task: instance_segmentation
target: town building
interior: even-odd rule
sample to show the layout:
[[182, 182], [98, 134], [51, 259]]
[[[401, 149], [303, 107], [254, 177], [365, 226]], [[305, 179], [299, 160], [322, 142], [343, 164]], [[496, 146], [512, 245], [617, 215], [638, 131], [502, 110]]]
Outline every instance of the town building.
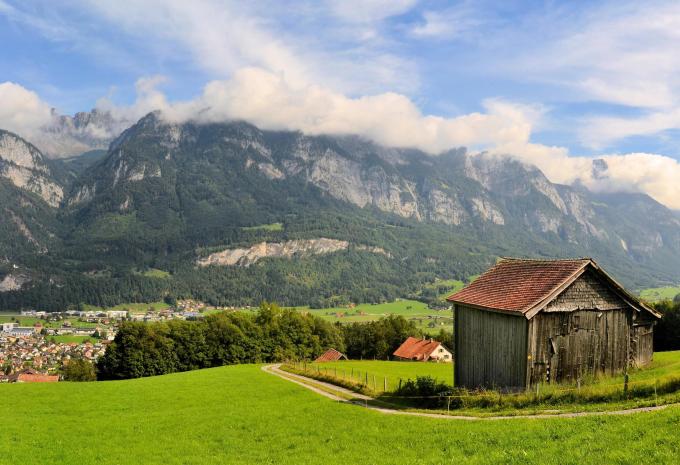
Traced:
[[497, 388], [513, 390], [525, 389], [537, 383], [574, 382], [588, 375], [621, 373], [631, 366], [644, 366], [651, 362], [653, 351], [653, 326], [660, 315], [630, 294], [591, 259], [554, 260], [503, 259], [468, 286], [447, 299], [454, 304], [455, 358], [454, 384], [466, 388]]

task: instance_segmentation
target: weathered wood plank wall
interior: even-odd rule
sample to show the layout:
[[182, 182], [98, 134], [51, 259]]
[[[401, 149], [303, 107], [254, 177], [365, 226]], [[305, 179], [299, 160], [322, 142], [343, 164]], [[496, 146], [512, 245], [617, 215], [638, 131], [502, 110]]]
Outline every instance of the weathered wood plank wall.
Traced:
[[455, 312], [456, 329], [455, 380], [457, 386], [469, 388], [488, 387], [523, 388], [525, 384], [527, 339], [527, 321], [523, 316], [507, 315], [499, 313], [484, 311], [456, 305]]

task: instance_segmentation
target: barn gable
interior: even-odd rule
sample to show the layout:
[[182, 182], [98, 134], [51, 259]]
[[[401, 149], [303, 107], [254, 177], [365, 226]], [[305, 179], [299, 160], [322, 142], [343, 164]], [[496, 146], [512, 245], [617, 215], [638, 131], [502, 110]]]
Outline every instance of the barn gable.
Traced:
[[630, 305], [608, 286], [593, 269], [588, 269], [563, 291], [547, 304], [543, 311], [548, 312], [569, 312], [584, 309], [611, 310], [627, 308]]

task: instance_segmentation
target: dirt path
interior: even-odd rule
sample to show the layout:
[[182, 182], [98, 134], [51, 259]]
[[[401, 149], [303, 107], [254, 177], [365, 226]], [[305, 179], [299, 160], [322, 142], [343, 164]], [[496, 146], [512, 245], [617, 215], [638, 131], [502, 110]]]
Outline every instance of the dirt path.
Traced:
[[280, 370], [280, 364], [263, 366], [262, 370], [308, 389], [316, 393], [333, 400], [361, 406], [365, 408], [386, 414], [412, 416], [452, 420], [480, 421], [489, 420], [532, 419], [569, 418], [610, 415], [627, 415], [646, 412], [659, 411], [671, 406], [675, 406], [680, 404], [668, 404], [657, 406], [608, 411], [571, 412], [566, 413], [518, 415], [514, 416], [506, 415], [481, 417], [432, 413], [412, 412], [370, 405], [366, 402], [376, 400], [370, 397], [332, 384]]

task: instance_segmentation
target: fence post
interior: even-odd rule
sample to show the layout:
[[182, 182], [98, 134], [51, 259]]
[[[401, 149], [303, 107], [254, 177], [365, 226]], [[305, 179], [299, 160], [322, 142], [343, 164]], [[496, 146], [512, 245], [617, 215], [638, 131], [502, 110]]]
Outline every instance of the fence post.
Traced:
[[386, 375], [384, 378], [384, 390], [382, 391], [387, 392], [388, 388]]
[[377, 376], [373, 375], [373, 390], [376, 391], [376, 377]]
[[658, 405], [657, 390], [658, 381], [656, 378], [654, 384], [654, 389], [655, 405], [659, 406]]

